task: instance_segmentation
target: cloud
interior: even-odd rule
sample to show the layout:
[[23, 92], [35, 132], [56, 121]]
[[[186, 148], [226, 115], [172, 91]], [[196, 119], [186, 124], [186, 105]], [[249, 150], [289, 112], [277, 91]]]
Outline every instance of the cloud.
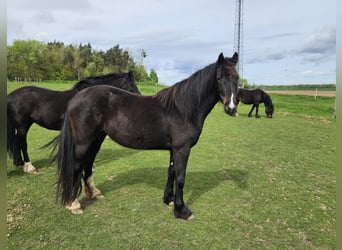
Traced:
[[[316, 54], [324, 56], [326, 55], [335, 54], [336, 52], [336, 27], [326, 27], [328, 28], [324, 28], [317, 32], [311, 35], [306, 39], [302, 48], [300, 51], [301, 53], [310, 54]], [[318, 59], [320, 58], [318, 57], [319, 58], [312, 57], [307, 57], [314, 61]]]
[[[279, 47], [271, 44], [268, 45], [268, 49], [267, 47], [262, 54], [259, 50], [258, 54], [251, 57], [246, 60], [246, 63], [251, 64], [258, 63], [273, 62], [279, 61], [285, 59], [289, 56], [295, 56], [300, 57], [302, 61], [308, 62], [312, 62], [318, 64], [329, 60], [336, 55], [336, 27], [328, 27], [321, 29], [317, 32], [310, 35], [305, 38], [303, 44], [299, 49], [295, 47], [289, 47], [288, 49], [279, 51]], [[281, 39], [285, 38], [300, 35], [296, 33], [278, 33], [280, 34], [269, 35], [260, 37], [258, 38], [267, 41], [281, 38]]]
[[17, 34], [19, 36], [22, 34], [23, 30], [23, 28], [24, 24], [16, 19], [15, 18], [11, 18], [11, 16], [8, 16], [7, 23], [8, 28], [7, 29], [8, 32], [12, 32], [13, 34]]
[[[91, 0], [61, 0], [57, 1], [47, 0], [12, 0], [7, 2], [7, 38], [9, 45], [15, 39], [40, 39], [46, 42], [55, 40], [62, 41], [67, 44], [91, 43], [93, 48], [99, 50], [106, 50], [117, 44], [121, 47], [129, 50], [134, 57], [140, 49], [144, 49], [148, 55], [144, 62], [148, 70], [155, 69], [161, 81], [170, 84], [183, 79], [195, 71], [215, 61], [220, 52], [224, 52], [224, 56], [231, 56], [233, 52], [235, 9], [235, 1], [218, 0], [208, 1], [189, 0], [185, 1], [148, 0], [144, 1], [134, 0], [123, 1]], [[244, 14], [245, 25], [243, 62], [246, 66], [244, 73], [251, 75], [263, 75], [262, 71], [272, 66], [272, 79], [277, 77], [283, 71], [284, 65], [288, 65], [300, 71], [306, 68], [324, 71], [322, 67], [335, 68], [336, 46], [336, 28], [330, 26], [336, 22], [336, 11], [334, 3], [327, 4], [326, 0], [308, 1], [291, 0], [279, 3], [261, 0], [257, 2], [253, 1], [245, 5]], [[325, 27], [307, 36], [307, 31], [320, 27]], [[310, 5], [310, 11], [302, 12], [303, 8]], [[326, 7], [322, 9], [324, 3]]]
[[280, 33], [268, 35], [258, 37], [258, 39], [262, 40], [266, 40], [281, 39], [285, 38], [292, 37], [300, 35], [299, 33], [289, 32], [285, 32], [287, 33]]
[[9, 9], [18, 10], [55, 10], [53, 11], [59, 10], [78, 11], [86, 9], [90, 9], [92, 6], [89, 0], [60, 0], [56, 1], [42, 0], [33, 0], [35, 1], [27, 0], [12, 0], [7, 2], [7, 5]]
[[322, 76], [326, 76], [335, 75], [335, 72], [333, 71], [320, 71], [310, 70], [306, 70], [302, 72], [301, 71], [300, 75], [306, 77], [311, 77]]
[[37, 23], [38, 24], [50, 24], [55, 22], [55, 19], [53, 15], [50, 11], [38, 11], [33, 17], [33, 22]]
[[284, 59], [292, 53], [288, 51], [286, 51], [272, 52], [272, 49], [271, 52], [269, 52], [268, 51], [261, 54], [259, 52], [259, 54], [249, 58], [245, 61], [246, 64], [263, 63], [265, 63], [275, 61], [279, 61]]

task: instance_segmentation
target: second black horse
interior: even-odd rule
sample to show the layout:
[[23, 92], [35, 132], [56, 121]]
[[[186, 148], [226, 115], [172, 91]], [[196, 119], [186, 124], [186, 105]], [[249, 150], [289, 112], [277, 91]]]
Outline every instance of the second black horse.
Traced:
[[248, 112], [248, 117], [251, 117], [253, 111], [255, 107], [256, 110], [255, 117], [260, 119], [260, 115], [258, 114], [259, 106], [260, 103], [264, 103], [265, 107], [265, 111], [266, 115], [268, 118], [272, 118], [274, 111], [274, 106], [270, 96], [267, 93], [260, 89], [254, 89], [252, 90], [243, 88], [239, 88], [237, 92], [237, 98], [238, 104], [240, 101], [245, 104], [253, 105], [249, 113]]
[[70, 90], [62, 91], [58, 91], [32, 86], [25, 86], [11, 92], [7, 97], [7, 150], [10, 156], [12, 156], [14, 165], [21, 168], [26, 172], [31, 173], [35, 173], [36, 169], [30, 161], [27, 149], [27, 133], [33, 123], [36, 123], [45, 128], [53, 130], [60, 130], [68, 102], [73, 96], [81, 90], [92, 86], [101, 85], [108, 85], [116, 87], [135, 93], [140, 94], [135, 82], [134, 76], [132, 72], [126, 73], [113, 73], [105, 75], [90, 77], [84, 79], [76, 83]]

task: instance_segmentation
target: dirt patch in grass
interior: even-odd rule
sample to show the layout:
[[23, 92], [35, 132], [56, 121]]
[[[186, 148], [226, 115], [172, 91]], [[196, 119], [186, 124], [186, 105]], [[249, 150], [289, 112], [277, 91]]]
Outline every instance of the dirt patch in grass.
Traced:
[[306, 90], [302, 91], [294, 90], [278, 90], [280, 91], [274, 90], [276, 91], [267, 91], [267, 93], [285, 94], [290, 95], [301, 95], [318, 96], [324, 96], [331, 97], [336, 96], [336, 91], [317, 91], [317, 92], [313, 90], [313, 91]]

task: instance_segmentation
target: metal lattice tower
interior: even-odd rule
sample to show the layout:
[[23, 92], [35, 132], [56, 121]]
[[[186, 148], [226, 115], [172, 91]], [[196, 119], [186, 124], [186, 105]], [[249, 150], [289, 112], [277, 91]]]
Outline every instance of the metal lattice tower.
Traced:
[[237, 67], [238, 72], [240, 76], [240, 81], [239, 85], [242, 85], [244, 88], [242, 78], [243, 80], [243, 42], [244, 38], [243, 29], [243, 0], [236, 0], [236, 5], [235, 22], [234, 43], [234, 51], [238, 52], [239, 58], [239, 59]]

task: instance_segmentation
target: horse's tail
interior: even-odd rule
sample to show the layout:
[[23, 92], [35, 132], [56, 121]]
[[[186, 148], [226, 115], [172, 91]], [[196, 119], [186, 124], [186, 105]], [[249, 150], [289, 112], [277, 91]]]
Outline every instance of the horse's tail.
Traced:
[[51, 152], [49, 158], [50, 164], [52, 164], [56, 161], [57, 157], [56, 149], [57, 149], [60, 142], [60, 134], [54, 138], [49, 142], [41, 147], [39, 148], [42, 149], [51, 148]]
[[75, 159], [74, 143], [74, 139], [72, 135], [72, 131], [68, 117], [66, 113], [63, 123], [61, 131], [59, 135], [59, 143], [57, 155], [57, 163], [58, 167], [57, 174], [58, 178], [57, 183], [57, 200], [60, 196], [62, 205], [68, 205], [72, 203], [77, 197], [80, 193], [82, 188], [81, 182], [82, 170], [79, 163], [78, 165]]
[[8, 110], [7, 113], [7, 151], [10, 157], [12, 158], [14, 154], [15, 149], [17, 146], [17, 142], [15, 134], [15, 130], [16, 130], [13, 120]]

